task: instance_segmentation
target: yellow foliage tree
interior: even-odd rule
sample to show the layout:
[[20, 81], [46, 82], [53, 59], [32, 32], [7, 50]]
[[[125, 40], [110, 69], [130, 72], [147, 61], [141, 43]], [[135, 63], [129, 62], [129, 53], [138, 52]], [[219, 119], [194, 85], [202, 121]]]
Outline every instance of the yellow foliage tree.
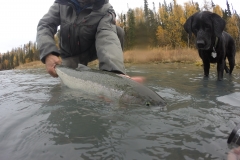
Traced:
[[198, 12], [197, 5], [192, 3], [191, 1], [184, 3], [185, 16], [186, 20], [188, 18], [195, 13]]
[[[192, 15], [197, 12], [200, 11], [198, 4], [199, 3], [194, 3], [190, 1], [185, 3], [184, 4], [184, 13], [185, 19], [187, 19]], [[189, 40], [195, 37], [192, 37], [192, 38], [191, 37], [187, 36], [188, 41], [187, 39], [188, 46], [187, 44], [188, 48], [190, 45], [191, 42], [192, 44], [192, 40]], [[186, 32], [185, 33], [186, 35]]]
[[134, 13], [135, 17], [135, 21], [136, 25], [143, 23], [144, 23], [144, 12], [142, 8], [135, 8]]
[[213, 9], [213, 13], [215, 13], [219, 15], [221, 17], [223, 17], [223, 13], [221, 7], [218, 5], [216, 5]]
[[29, 58], [26, 58], [25, 61], [25, 63], [27, 63], [31, 62]]
[[169, 44], [170, 40], [168, 36], [167, 35], [166, 29], [165, 31], [161, 26], [158, 26], [157, 33], [156, 33], [158, 41], [158, 45], [161, 46], [167, 46]]
[[168, 17], [169, 15], [165, 7], [164, 6], [160, 6], [158, 11], [159, 13], [159, 19], [160, 23], [164, 26], [167, 22]]
[[17, 58], [16, 56], [18, 55], [14, 55], [13, 60], [13, 65], [14, 67], [18, 65]]
[[9, 62], [6, 58], [4, 61], [5, 68], [6, 67], [7, 68], [9, 64]]
[[239, 33], [239, 29], [237, 25], [238, 18], [236, 14], [234, 14], [229, 18], [227, 19], [226, 26], [226, 31], [236, 40], [234, 41], [238, 41], [239, 43], [239, 38], [240, 34]]
[[166, 43], [160, 42], [164, 40], [165, 41], [171, 46], [174, 48], [178, 47], [182, 47], [185, 46], [181, 38], [182, 38], [183, 28], [183, 24], [185, 23], [186, 19], [184, 15], [184, 11], [181, 5], [176, 4], [176, 0], [174, 0], [174, 4], [171, 12], [168, 13], [163, 5], [161, 8], [160, 6], [159, 10], [160, 20], [162, 24], [162, 26], [160, 27], [158, 27], [157, 34], [156, 32], [160, 47], [162, 45]]

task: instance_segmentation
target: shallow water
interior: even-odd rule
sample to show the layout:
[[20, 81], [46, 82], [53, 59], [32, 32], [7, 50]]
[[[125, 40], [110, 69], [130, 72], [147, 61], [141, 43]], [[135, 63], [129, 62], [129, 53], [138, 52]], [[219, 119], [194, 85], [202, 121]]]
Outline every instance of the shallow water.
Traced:
[[209, 79], [203, 79], [203, 69], [194, 65], [178, 64], [149, 64], [147, 65], [132, 65], [127, 67], [127, 71], [129, 75], [145, 76], [147, 78], [146, 85], [153, 89], [166, 100], [167, 104], [166, 110], [162, 111], [144, 107], [122, 108], [115, 104], [107, 102], [97, 97], [88, 95], [62, 87], [59, 79], [50, 77], [43, 69], [0, 71], [0, 160], [25, 160], [88, 159], [125, 159], [129, 160], [136, 159], [140, 160], [153, 159], [185, 159], [189, 160], [216, 159], [226, 159], [227, 153], [235, 146], [227, 144], [227, 139], [232, 130], [240, 120], [240, 78], [239, 69], [235, 69], [231, 77], [225, 74], [222, 82], [217, 81], [216, 72], [216, 68], [211, 68]]

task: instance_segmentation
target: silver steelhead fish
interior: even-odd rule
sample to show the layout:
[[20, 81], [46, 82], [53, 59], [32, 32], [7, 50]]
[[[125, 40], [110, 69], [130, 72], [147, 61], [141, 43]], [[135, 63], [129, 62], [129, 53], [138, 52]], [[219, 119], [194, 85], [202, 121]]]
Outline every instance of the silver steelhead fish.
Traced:
[[166, 103], [162, 97], [161, 97], [155, 92], [149, 88], [124, 76], [110, 72], [92, 69], [88, 67], [83, 65], [79, 65], [79, 67], [75, 69], [68, 68], [61, 65], [57, 65], [55, 69], [58, 75], [64, 84], [68, 87], [72, 89], [76, 89], [81, 90], [89, 94], [101, 95], [113, 100], [119, 101], [120, 104], [129, 105], [138, 105], [150, 107], [151, 106], [156, 106], [165, 107]]

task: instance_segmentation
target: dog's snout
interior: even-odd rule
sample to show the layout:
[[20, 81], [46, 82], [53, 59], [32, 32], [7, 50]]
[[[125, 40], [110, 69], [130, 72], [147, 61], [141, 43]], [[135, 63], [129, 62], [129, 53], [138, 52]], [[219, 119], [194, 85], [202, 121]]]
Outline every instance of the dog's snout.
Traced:
[[200, 49], [205, 47], [205, 43], [204, 40], [197, 40], [197, 42], [196, 43], [198, 48]]

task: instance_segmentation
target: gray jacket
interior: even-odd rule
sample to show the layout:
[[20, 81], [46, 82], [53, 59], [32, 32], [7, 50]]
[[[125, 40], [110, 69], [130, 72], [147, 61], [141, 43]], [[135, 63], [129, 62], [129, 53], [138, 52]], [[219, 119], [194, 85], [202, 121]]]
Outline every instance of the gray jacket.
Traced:
[[[39, 22], [37, 29], [37, 42], [38, 48], [40, 52], [40, 58], [43, 63], [45, 63], [45, 57], [50, 53], [54, 54], [63, 58], [74, 56], [81, 54], [81, 57], [84, 57], [84, 63], [85, 65], [89, 62], [97, 58], [98, 58], [99, 62], [99, 68], [102, 70], [124, 73], [125, 75], [125, 70], [123, 60], [123, 53], [122, 49], [121, 44], [117, 35], [117, 28], [115, 24], [115, 12], [112, 7], [108, 0], [96, 0], [89, 6], [80, 6], [76, 5], [76, 0], [56, 0], [54, 4], [50, 8], [47, 14], [46, 13]], [[57, 31], [59, 24], [60, 26], [60, 42], [59, 40], [60, 52], [55, 44], [54, 37]]]

